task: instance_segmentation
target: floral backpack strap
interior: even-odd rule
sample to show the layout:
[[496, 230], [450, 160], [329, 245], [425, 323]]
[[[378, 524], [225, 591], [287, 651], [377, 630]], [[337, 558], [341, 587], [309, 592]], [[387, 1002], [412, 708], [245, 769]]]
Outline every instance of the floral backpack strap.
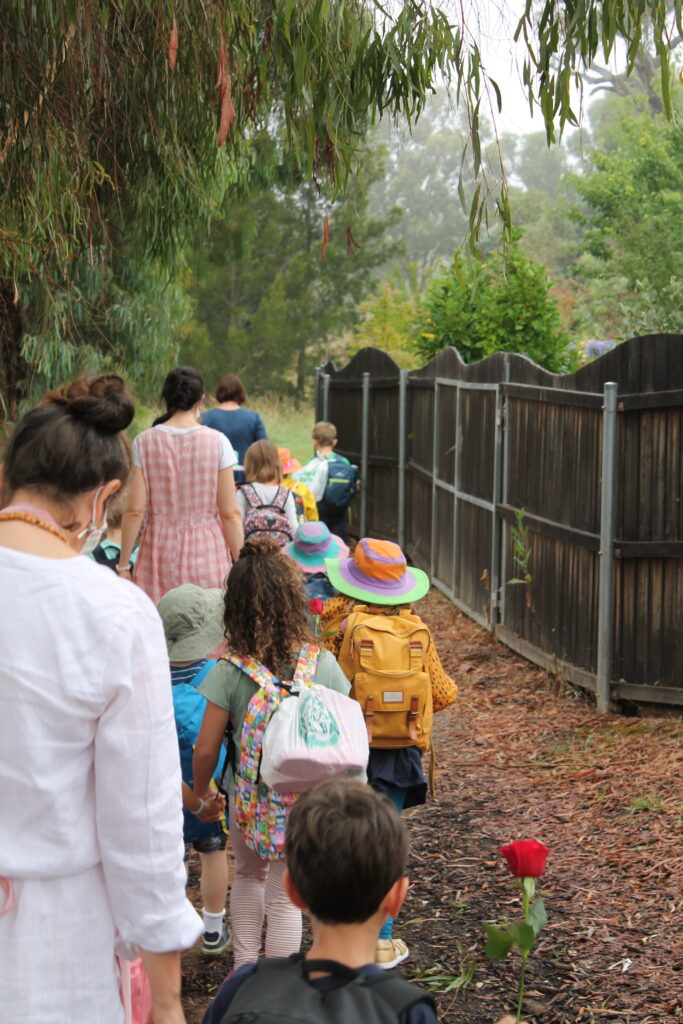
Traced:
[[315, 682], [321, 649], [318, 645], [303, 644], [300, 650], [293, 678], [293, 682], [301, 686], [312, 686]]
[[257, 783], [259, 774], [263, 733], [279, 700], [279, 681], [266, 667], [251, 656], [241, 658], [235, 655], [230, 655], [226, 659], [251, 678], [258, 688], [249, 701], [243, 721], [241, 739], [240, 771], [242, 775], [253, 783]]
[[248, 676], [260, 687], [266, 688], [268, 685], [279, 686], [279, 680], [270, 671], [266, 666], [260, 663], [254, 657], [249, 656], [242, 658], [236, 655], [228, 655], [225, 659], [237, 667]]
[[279, 485], [273, 500], [272, 505], [284, 514], [286, 504], [290, 494], [289, 489], [283, 485]]
[[261, 501], [255, 489], [251, 483], [246, 483], [240, 488], [249, 507], [256, 509], [261, 507]]

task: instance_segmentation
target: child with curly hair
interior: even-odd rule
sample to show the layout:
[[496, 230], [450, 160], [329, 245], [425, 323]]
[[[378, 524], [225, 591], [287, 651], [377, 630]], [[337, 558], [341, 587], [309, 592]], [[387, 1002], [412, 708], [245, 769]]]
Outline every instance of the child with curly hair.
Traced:
[[259, 957], [264, 916], [267, 920], [265, 951], [267, 956], [286, 956], [299, 950], [301, 939], [301, 912], [288, 901], [283, 886], [284, 865], [283, 853], [268, 859], [256, 852], [250, 835], [238, 825], [235, 807], [235, 775], [242, 770], [242, 752], [250, 750], [255, 738], [250, 729], [248, 712], [252, 700], [260, 689], [247, 668], [252, 659], [279, 681], [292, 679], [303, 650], [316, 652], [315, 682], [347, 695], [350, 685], [331, 653], [316, 649], [307, 624], [304, 583], [301, 571], [272, 541], [247, 541], [227, 580], [224, 621], [231, 658], [221, 659], [199, 688], [208, 701], [193, 758], [194, 792], [204, 800], [208, 795], [225, 732], [229, 725], [234, 752], [227, 775], [231, 840], [235, 861], [235, 874], [230, 896], [231, 923], [236, 968]]

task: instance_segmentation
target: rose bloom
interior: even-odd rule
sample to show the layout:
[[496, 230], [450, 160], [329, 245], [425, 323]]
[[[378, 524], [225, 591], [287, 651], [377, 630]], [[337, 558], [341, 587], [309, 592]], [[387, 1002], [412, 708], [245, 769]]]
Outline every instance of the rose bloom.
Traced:
[[309, 610], [312, 615], [321, 615], [323, 611], [324, 602], [320, 599], [313, 598], [309, 602]]
[[536, 840], [518, 840], [500, 848], [500, 851], [504, 856], [513, 875], [521, 878], [525, 877], [538, 878], [543, 874], [545, 868], [549, 850], [544, 844]]

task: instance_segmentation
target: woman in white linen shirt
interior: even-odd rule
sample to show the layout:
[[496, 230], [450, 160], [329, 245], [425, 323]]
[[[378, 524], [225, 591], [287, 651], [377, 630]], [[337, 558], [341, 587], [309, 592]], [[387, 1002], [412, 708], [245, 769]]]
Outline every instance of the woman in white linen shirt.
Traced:
[[123, 1020], [114, 949], [131, 957], [140, 952], [151, 983], [154, 1024], [181, 1024], [179, 950], [193, 945], [202, 930], [201, 921], [185, 897], [179, 757], [163, 628], [151, 600], [138, 588], [79, 555], [96, 545], [106, 522], [106, 502], [128, 475], [128, 458], [119, 433], [131, 422], [134, 406], [119, 376], [77, 381], [23, 416], [10, 439], [3, 472], [10, 503], [0, 513], [0, 862], [0, 1020], [17, 1024], [118, 1023]]

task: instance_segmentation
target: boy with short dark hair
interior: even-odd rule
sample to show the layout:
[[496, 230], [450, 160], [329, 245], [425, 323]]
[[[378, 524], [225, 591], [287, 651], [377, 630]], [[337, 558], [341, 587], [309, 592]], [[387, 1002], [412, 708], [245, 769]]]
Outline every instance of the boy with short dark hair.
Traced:
[[[246, 964], [227, 977], [205, 1014], [202, 1024], [227, 1024], [248, 1019], [264, 1024], [305, 1021], [325, 1024], [345, 1020], [361, 1023], [394, 1018], [400, 1024], [437, 1024], [435, 1005], [431, 996], [393, 972], [383, 971], [373, 963], [378, 931], [387, 915], [396, 916], [409, 888], [406, 870], [409, 845], [407, 829], [388, 798], [362, 783], [334, 780], [303, 793], [292, 807], [288, 820], [285, 842], [287, 865], [283, 883], [291, 900], [310, 915], [313, 943], [307, 954]], [[497, 1024], [515, 1024], [512, 1016], [504, 1016]]]
[[253, 1014], [255, 1020], [267, 1019], [278, 1010], [285, 1019], [319, 1019], [321, 1024], [338, 1018], [369, 1020], [373, 1004], [379, 1003], [384, 1013], [393, 1009], [400, 1024], [436, 1024], [435, 1005], [430, 995], [396, 975], [374, 966], [374, 955], [378, 932], [387, 915], [396, 916], [408, 890], [406, 872], [408, 841], [406, 827], [387, 798], [361, 783], [333, 781], [303, 793], [290, 810], [285, 841], [287, 868], [284, 885], [292, 902], [310, 915], [313, 943], [305, 957], [261, 961], [241, 967], [226, 979], [203, 1019], [203, 1024], [225, 1024], [240, 1013]]

